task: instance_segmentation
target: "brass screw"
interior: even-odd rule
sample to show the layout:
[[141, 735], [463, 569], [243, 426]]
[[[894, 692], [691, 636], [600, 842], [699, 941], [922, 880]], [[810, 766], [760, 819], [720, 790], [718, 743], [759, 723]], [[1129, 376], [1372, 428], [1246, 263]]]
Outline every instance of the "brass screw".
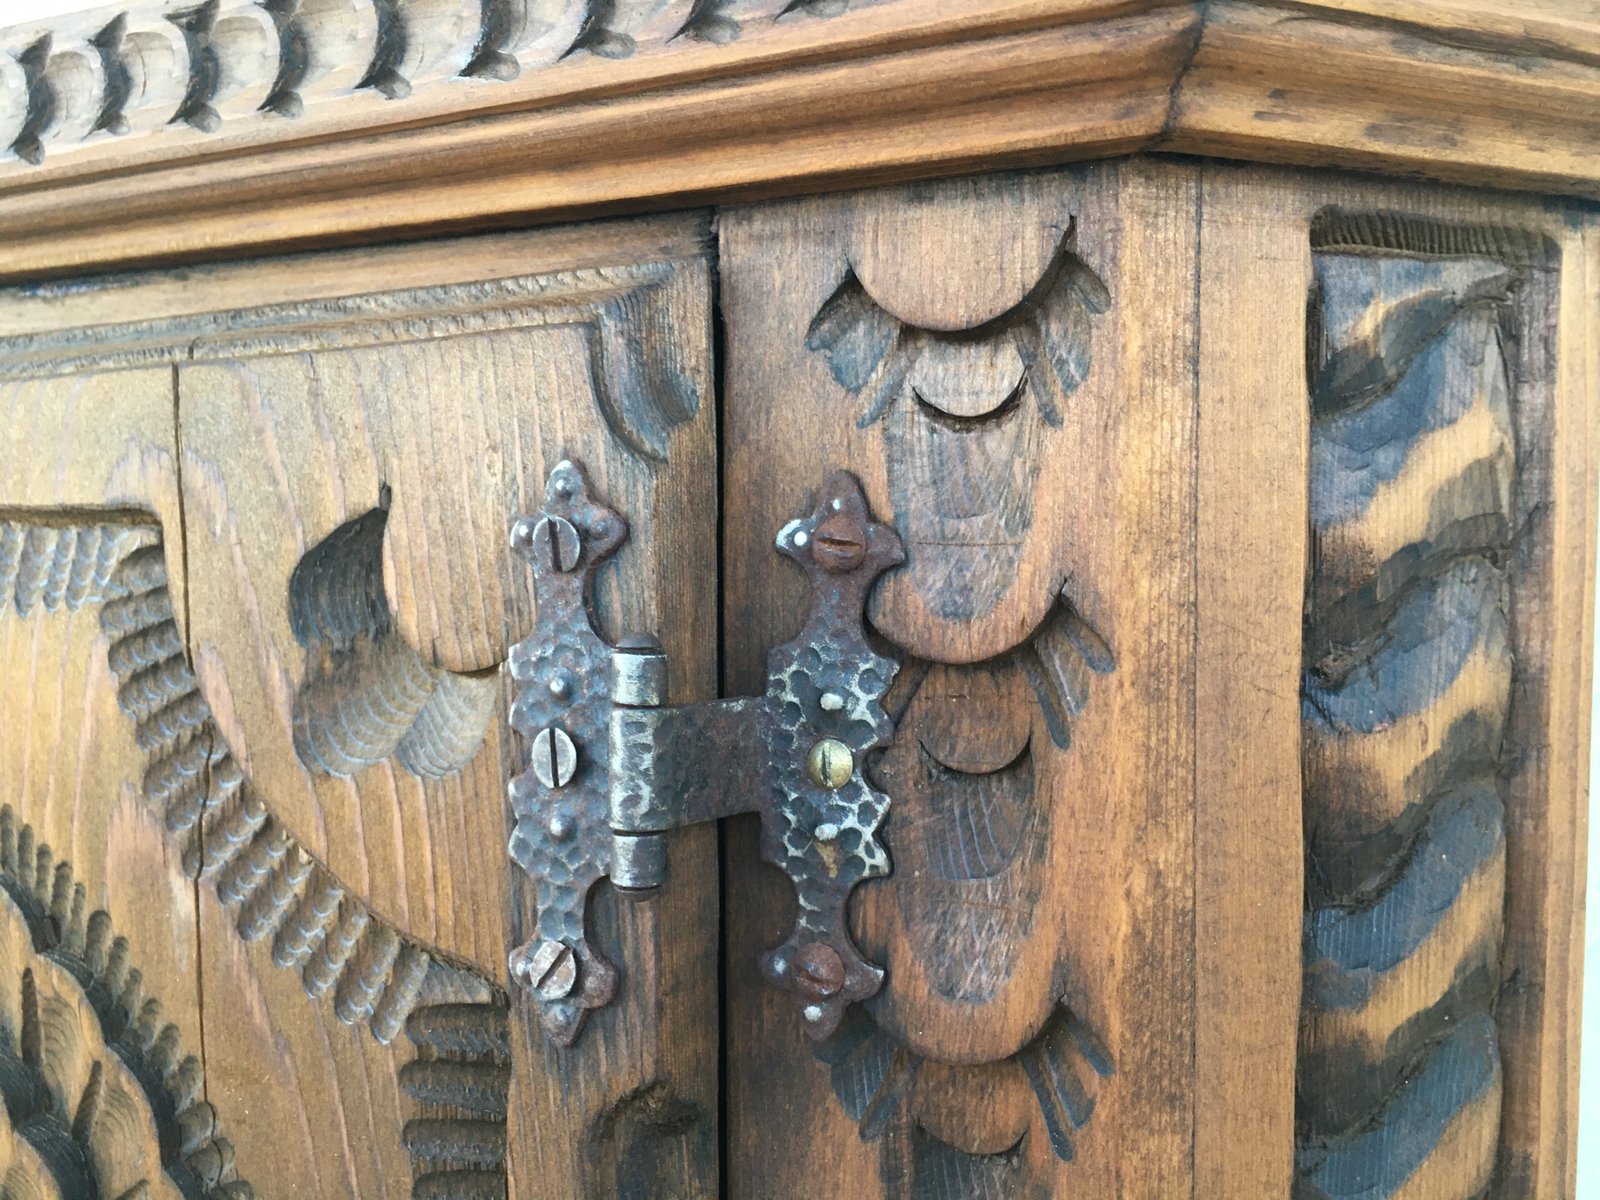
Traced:
[[825, 738], [818, 741], [809, 752], [807, 760], [807, 772], [813, 782], [830, 790], [837, 790], [845, 785], [853, 775], [855, 766], [852, 752], [846, 744], [836, 738]]

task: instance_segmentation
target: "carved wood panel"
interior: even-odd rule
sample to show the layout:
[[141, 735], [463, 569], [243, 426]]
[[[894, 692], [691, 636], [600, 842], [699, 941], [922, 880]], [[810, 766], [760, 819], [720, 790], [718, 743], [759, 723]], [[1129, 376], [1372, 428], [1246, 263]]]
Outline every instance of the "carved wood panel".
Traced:
[[1551, 552], [1584, 495], [1556, 470], [1554, 423], [1567, 417], [1555, 343], [1564, 319], [1562, 269], [1584, 278], [1584, 264], [1544, 229], [1338, 208], [1321, 213], [1309, 232], [1316, 251], [1308, 325], [1312, 555], [1307, 579], [1303, 757], [1308, 881], [1297, 1115], [1297, 1175], [1308, 1194], [1479, 1196], [1492, 1186], [1511, 1196], [1560, 1189], [1566, 1150], [1540, 1127], [1525, 1080], [1551, 1070], [1528, 1036], [1561, 1000], [1545, 989], [1565, 974], [1559, 948], [1560, 824], [1575, 798], [1546, 789], [1566, 750], [1548, 723], [1565, 700], [1552, 691], [1553, 604], [1565, 588]]
[[[870, 1197], [1561, 1195], [1570, 1174], [1575, 930], [1596, 475], [1595, 216], [1540, 204], [1287, 172], [1137, 159], [724, 210], [716, 263], [704, 214], [0, 292], [0, 581], [0, 685], [0, 826], [0, 1187], [27, 1180], [46, 1195], [545, 1197], [858, 1195]], [[528, 765], [498, 665], [534, 622], [529, 580], [505, 538], [563, 455], [577, 456], [632, 533], [596, 588], [599, 626], [664, 636], [676, 701], [761, 690], [768, 649], [797, 628], [805, 588], [769, 542], [827, 467], [853, 470], [908, 552], [870, 601], [873, 647], [895, 658], [895, 741], [864, 768], [894, 801], [882, 833], [894, 872], [857, 890], [851, 933], [887, 973], [884, 990], [817, 1042], [754, 966], [792, 924], [793, 888], [760, 862], [752, 825], [674, 832], [666, 893], [642, 906], [597, 894], [589, 932], [627, 982], [571, 1048], [554, 1047], [506, 973], [505, 952], [533, 934], [531, 885], [508, 865], [505, 781]], [[579, 34], [595, 56], [662, 39], [675, 5], [614, 6]], [[759, 7], [695, 5], [707, 30]]]
[[[506, 950], [531, 936], [532, 900], [508, 869], [506, 779], [525, 764], [526, 748], [509, 736], [499, 663], [533, 618], [531, 589], [506, 548], [511, 519], [532, 507], [553, 462], [576, 456], [635, 517], [635, 535], [599, 589], [599, 617], [605, 629], [658, 628], [673, 652], [678, 696], [709, 692], [715, 580], [708, 276], [703, 219], [690, 218], [394, 254], [392, 280], [413, 286], [373, 293], [374, 275], [316, 262], [324, 298], [291, 275], [285, 303], [239, 305], [273, 298], [273, 266], [210, 272], [144, 321], [16, 340], [4, 347], [12, 421], [3, 447], [16, 468], [0, 527], [8, 667], [53, 681], [64, 746], [84, 742], [71, 725], [103, 712], [117, 760], [102, 769], [149, 834], [115, 839], [116, 876], [137, 874], [141, 846], [168, 870], [165, 895], [136, 902], [156, 945], [146, 987], [173, 994], [206, 1063], [206, 1094], [216, 1107], [250, 1113], [228, 1165], [267, 1194], [465, 1196], [570, 1193], [607, 1195], [641, 1167], [685, 1196], [716, 1187], [714, 944], [692, 938], [717, 890], [709, 830], [674, 843], [674, 883], [649, 910], [599, 900], [595, 935], [630, 972], [630, 987], [575, 1050], [555, 1051], [506, 981]], [[43, 716], [22, 724], [4, 758], [22, 819], [62, 816], [27, 837], [68, 849], [105, 822], [105, 801], [62, 801]], [[67, 904], [69, 941], [95, 902], [39, 883], [40, 859], [16, 888], [25, 924]], [[91, 1036], [55, 1107], [92, 1159]], [[39, 1023], [26, 996], [5, 1010], [26, 1067]], [[176, 1155], [179, 1105], [165, 1101], [151, 1138]], [[127, 999], [158, 1040], [162, 1012]], [[205, 1130], [183, 1133], [181, 1146], [208, 1154]], [[106, 861], [108, 840], [89, 838], [89, 861]], [[672, 617], [659, 605], [667, 596], [694, 598]], [[103, 1038], [122, 1037], [113, 1011]]]
[[[808, 463], [826, 458], [859, 474], [880, 511], [894, 513], [908, 563], [882, 582], [869, 609], [873, 628], [902, 660], [891, 701], [900, 723], [895, 743], [872, 768], [895, 802], [884, 833], [895, 873], [860, 888], [854, 914], [861, 945], [888, 970], [884, 992], [831, 1040], [806, 1048], [791, 1020], [739, 967], [782, 929], [783, 887], [745, 863], [746, 830], [730, 837], [729, 884], [761, 899], [729, 912], [731, 1183], [742, 1194], [792, 1194], [819, 1170], [841, 1194], [930, 1197], [1084, 1194], [1187, 1192], [1192, 1115], [1179, 1100], [1193, 1069], [1192, 1029], [1170, 1018], [1192, 1002], [1191, 698], [1170, 683], [1191, 674], [1195, 579], [1183, 551], [1192, 537], [1194, 429], [1189, 360], [1194, 333], [1195, 175], [1181, 168], [1100, 166], [1066, 172], [990, 177], [732, 212], [722, 218], [727, 358], [727, 475], [729, 493], [752, 498], [725, 527], [730, 678], [749, 688], [764, 645], [796, 622], [798, 590], [754, 537], [777, 512], [803, 507]], [[756, 1097], [780, 1089], [794, 1095], [795, 1134], [776, 1143], [761, 1134]]]

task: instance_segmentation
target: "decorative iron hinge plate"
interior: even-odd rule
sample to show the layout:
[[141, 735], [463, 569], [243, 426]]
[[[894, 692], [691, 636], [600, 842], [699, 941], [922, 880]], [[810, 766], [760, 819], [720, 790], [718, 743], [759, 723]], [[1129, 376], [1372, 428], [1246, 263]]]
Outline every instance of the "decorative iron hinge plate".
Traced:
[[533, 992], [548, 1036], [564, 1045], [575, 1040], [587, 1011], [609, 1004], [617, 989], [618, 971], [586, 940], [585, 917], [590, 890], [603, 876], [628, 895], [650, 895], [666, 881], [666, 831], [751, 810], [762, 815], [762, 856], [786, 872], [796, 887], [799, 915], [790, 937], [761, 960], [767, 979], [796, 996], [806, 1031], [819, 1039], [834, 1031], [847, 1004], [876, 994], [884, 972], [864, 958], [848, 933], [846, 905], [856, 883], [891, 869], [878, 833], [890, 800], [869, 783], [863, 770], [867, 754], [890, 743], [894, 726], [881, 701], [898, 666], [869, 648], [862, 619], [867, 595], [879, 574], [905, 559], [894, 529], [873, 521], [857, 480], [842, 472], [829, 477], [816, 511], [780, 530], [775, 547], [803, 567], [813, 588], [810, 614], [798, 637], [770, 651], [765, 695], [680, 706], [667, 705], [667, 660], [655, 638], [632, 636], [610, 646], [593, 627], [588, 601], [594, 570], [627, 537], [624, 519], [592, 498], [582, 469], [565, 460], [551, 473], [542, 510], [513, 524], [511, 544], [533, 564], [537, 607], [536, 631], [511, 649], [510, 668], [518, 688], [510, 724], [531, 742], [531, 766], [509, 784], [516, 825], [508, 851], [536, 887], [539, 935], [510, 954], [511, 975]]

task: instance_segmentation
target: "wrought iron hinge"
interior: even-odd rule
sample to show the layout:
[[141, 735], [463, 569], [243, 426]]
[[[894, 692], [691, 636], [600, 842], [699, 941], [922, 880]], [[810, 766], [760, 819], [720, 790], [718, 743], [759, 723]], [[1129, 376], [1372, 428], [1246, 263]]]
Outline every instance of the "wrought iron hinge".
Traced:
[[537, 606], [536, 631], [510, 650], [510, 669], [518, 688], [510, 723], [531, 742], [531, 767], [509, 784], [517, 824], [508, 849], [536, 887], [539, 935], [511, 954], [511, 975], [533, 992], [550, 1038], [570, 1045], [588, 1011], [608, 1004], [617, 992], [618, 972], [586, 939], [585, 918], [590, 889], [603, 877], [629, 896], [650, 895], [665, 882], [667, 831], [752, 810], [762, 815], [762, 856], [788, 874], [797, 892], [798, 918], [788, 940], [761, 958], [765, 977], [796, 997], [806, 1031], [819, 1039], [834, 1031], [846, 1005], [877, 993], [884, 973], [862, 956], [847, 930], [846, 904], [858, 881], [889, 872], [888, 856], [876, 834], [890, 802], [863, 774], [867, 754], [892, 740], [893, 724], [881, 701], [898, 666], [869, 648], [862, 619], [867, 593], [881, 572], [905, 560], [899, 538], [891, 527], [873, 521], [857, 481], [843, 472], [829, 478], [816, 511], [780, 530], [775, 547], [802, 566], [812, 586], [812, 609], [798, 637], [770, 651], [765, 695], [678, 706], [667, 704], [667, 659], [655, 638], [630, 636], [611, 646], [596, 632], [587, 601], [594, 569], [626, 538], [626, 522], [591, 496], [582, 469], [565, 460], [550, 474], [543, 510], [514, 523], [511, 542], [533, 565]]

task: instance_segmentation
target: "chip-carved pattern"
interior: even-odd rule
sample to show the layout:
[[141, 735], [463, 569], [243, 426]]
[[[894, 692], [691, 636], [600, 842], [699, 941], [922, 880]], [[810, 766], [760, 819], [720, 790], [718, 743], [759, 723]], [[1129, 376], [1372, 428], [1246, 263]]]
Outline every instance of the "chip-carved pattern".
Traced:
[[[365, 1024], [377, 1041], [393, 1045], [404, 1031], [415, 1060], [401, 1071], [401, 1085], [420, 1110], [399, 1133], [417, 1166], [413, 1197], [505, 1194], [505, 1097], [508, 1090], [507, 998], [495, 984], [405, 936], [374, 913], [284, 827], [243, 774], [197, 686], [172, 610], [164, 548], [155, 525], [131, 522], [128, 536], [112, 540], [125, 554], [93, 592], [103, 600], [101, 619], [122, 710], [135, 722], [135, 740], [148, 758], [141, 791], [183, 852], [184, 871], [212, 886], [245, 941], [269, 940], [275, 965], [298, 972], [308, 999], [327, 1004], [344, 1024]], [[90, 545], [106, 538], [102, 524], [84, 525], [73, 544]]]
[[[1506, 765], [1517, 752], [1511, 720], [1523, 683], [1513, 649], [1518, 614], [1516, 372], [1520, 293], [1543, 257], [1538, 240], [1512, 231], [1453, 226], [1404, 216], [1329, 212], [1313, 228], [1315, 271], [1309, 322], [1311, 534], [1302, 685], [1302, 756], [1308, 876], [1297, 1088], [1296, 1193], [1310, 1197], [1479, 1196], [1501, 1172], [1499, 1138], [1503, 1085], [1498, 1021], [1506, 871]], [[1397, 494], [1408, 500], [1400, 520], [1394, 514]]]
[[0, 157], [29, 164], [98, 140], [138, 136], [151, 140], [234, 129], [264, 122], [295, 123], [320, 109], [363, 94], [406, 106], [446, 87], [492, 89], [535, 71], [558, 71], [584, 59], [625, 60], [645, 52], [683, 46], [728, 44], [759, 25], [805, 16], [829, 17], [865, 0], [142, 0], [0, 30]]
[[[124, 1104], [130, 1091], [107, 1081], [112, 1074], [135, 1085], [160, 1151], [161, 1169], [173, 1193], [199, 1200], [249, 1200], [256, 1193], [234, 1170], [232, 1144], [221, 1134], [217, 1111], [205, 1097], [201, 1061], [182, 1050], [182, 1033], [166, 1017], [150, 983], [135, 965], [129, 941], [116, 933], [106, 910], [89, 911], [87, 891], [67, 861], [58, 861], [8, 804], [0, 809], [0, 908], [12, 909], [31, 941], [32, 957], [0, 963], [19, 978], [4, 991], [18, 1000], [18, 1011], [0, 1013], [0, 1086], [14, 1130], [12, 1163], [38, 1192], [80, 1198], [152, 1194], [153, 1180], [125, 1178], [135, 1158], [126, 1111], [108, 1112], [112, 1091]], [[51, 1006], [75, 996], [94, 1015], [99, 1041], [84, 1045], [85, 1029], [71, 1020], [49, 1019], [39, 980], [45, 978]], [[72, 1070], [93, 1059], [81, 1094], [63, 1094]], [[123, 1173], [121, 1179], [97, 1178], [108, 1170]]]

